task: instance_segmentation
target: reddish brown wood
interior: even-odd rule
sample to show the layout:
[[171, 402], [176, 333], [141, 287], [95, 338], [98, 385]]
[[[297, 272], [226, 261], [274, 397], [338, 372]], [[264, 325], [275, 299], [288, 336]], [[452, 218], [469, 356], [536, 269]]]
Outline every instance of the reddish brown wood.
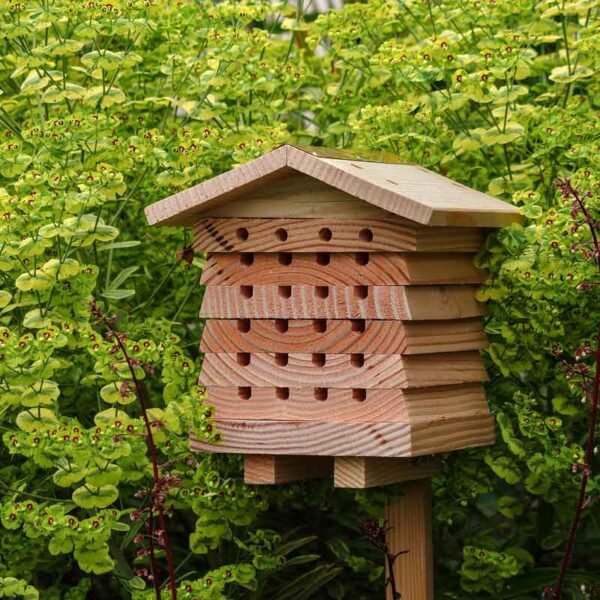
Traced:
[[[419, 456], [465, 448], [492, 444], [494, 440], [494, 419], [490, 414], [462, 416], [418, 423], [365, 423], [361, 422], [339, 423], [327, 423], [315, 421], [295, 421], [233, 420], [215, 419], [215, 426], [222, 435], [223, 441], [218, 447], [218, 452], [258, 454], [340, 456], [381, 456], [400, 457]], [[217, 447], [209, 443], [191, 438], [191, 450], [214, 452]]]
[[228, 286], [251, 285], [328, 285], [332, 286], [430, 284], [471, 284], [482, 283], [485, 279], [485, 273], [475, 268], [472, 254], [400, 253], [324, 253], [210, 253], [200, 282], [205, 285], [223, 285]]
[[481, 358], [477, 352], [463, 352], [401, 357], [397, 355], [281, 354], [244, 353], [232, 354], [207, 354], [204, 359], [200, 380], [202, 385], [225, 386], [291, 387], [374, 388], [404, 388], [459, 384], [483, 381], [487, 376]]
[[200, 317], [226, 319], [236, 318], [349, 319], [437, 320], [468, 318], [482, 315], [484, 306], [475, 300], [476, 286], [362, 286], [344, 287], [322, 286], [283, 286], [208, 286], [205, 291]]
[[484, 349], [487, 343], [481, 322], [478, 318], [452, 321], [415, 321], [337, 320], [316, 319], [312, 320], [264, 319], [255, 320], [245, 319], [219, 320], [214, 318], [206, 322], [201, 343], [201, 351], [216, 353], [253, 352], [322, 352], [336, 354], [354, 353], [375, 354], [417, 354]]
[[304, 456], [245, 455], [244, 460], [244, 480], [246, 484], [261, 485], [274, 485], [288, 483], [296, 481], [330, 477], [333, 471], [333, 457]]
[[229, 420], [233, 419], [264, 420], [340, 422], [361, 421], [370, 423], [385, 422], [407, 422], [416, 420], [441, 418], [469, 414], [488, 414], [489, 410], [481, 384], [463, 384], [465, 385], [443, 386], [411, 389], [349, 388], [342, 389], [338, 388], [281, 387], [223, 386], [207, 386], [208, 403], [214, 407], [218, 418]]
[[386, 219], [308, 219], [304, 218], [288, 219], [206, 217], [199, 220], [195, 226], [194, 249], [199, 252], [385, 252], [477, 252], [482, 247], [482, 229], [474, 228], [446, 227], [442, 230], [423, 226], [390, 214]]

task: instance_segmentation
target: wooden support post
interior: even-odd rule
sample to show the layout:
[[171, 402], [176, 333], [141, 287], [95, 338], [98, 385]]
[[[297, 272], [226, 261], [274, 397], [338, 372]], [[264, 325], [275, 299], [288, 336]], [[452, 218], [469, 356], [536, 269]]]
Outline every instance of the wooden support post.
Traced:
[[333, 458], [318, 456], [299, 456], [245, 455], [244, 472], [245, 483], [259, 485], [273, 485], [318, 478], [324, 478], [331, 477], [333, 470]]
[[[432, 511], [431, 480], [421, 480], [409, 483], [404, 496], [386, 506], [385, 514], [387, 525], [390, 529], [388, 533], [388, 544], [392, 554], [408, 550], [396, 559], [394, 571], [397, 591], [401, 594], [401, 600], [433, 600], [433, 555], [431, 515]], [[386, 600], [393, 600], [391, 590], [388, 585]]]

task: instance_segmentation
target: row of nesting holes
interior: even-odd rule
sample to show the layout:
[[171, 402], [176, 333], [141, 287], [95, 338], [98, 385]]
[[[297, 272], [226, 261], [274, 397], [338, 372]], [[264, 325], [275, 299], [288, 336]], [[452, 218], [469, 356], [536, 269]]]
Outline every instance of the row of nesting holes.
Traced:
[[[280, 265], [285, 266], [291, 265], [293, 261], [293, 253], [281, 252], [278, 255], [278, 261]], [[330, 264], [331, 260], [331, 255], [328, 253], [316, 253], [316, 263], [321, 266], [326, 266]], [[355, 253], [355, 260], [358, 265], [365, 266], [369, 263], [370, 258], [369, 253], [363, 252]], [[254, 253], [242, 253], [240, 256], [240, 263], [245, 266], [251, 266], [254, 262]]]
[[[280, 367], [284, 367], [288, 365], [289, 357], [288, 353], [275, 353], [274, 360], [275, 364]], [[326, 363], [326, 355], [322, 353], [312, 353], [312, 364], [316, 367], [324, 367]], [[365, 359], [363, 354], [350, 354], [350, 362], [353, 367], [359, 368], [364, 366]], [[250, 365], [251, 361], [251, 353], [237, 353], [236, 358], [238, 365], [245, 367]]]
[[[324, 401], [328, 399], [328, 388], [314, 388], [313, 392], [315, 400]], [[352, 391], [352, 399], [358, 401], [362, 401], [366, 400], [367, 393], [365, 388], [354, 388]], [[285, 400], [289, 399], [290, 393], [289, 388], [285, 387], [277, 387], [275, 390], [276, 399]], [[249, 400], [252, 395], [252, 387], [238, 387], [238, 395], [241, 400]]]
[[[374, 236], [372, 230], [368, 228], [364, 228], [359, 231], [358, 236], [359, 240], [365, 242], [371, 242]], [[331, 229], [325, 227], [320, 229], [318, 233], [318, 236], [321, 241], [328, 242], [334, 238]], [[247, 241], [251, 237], [247, 228], [237, 228], [236, 235], [237, 239], [241, 241]], [[288, 240], [288, 231], [283, 228], [278, 228], [274, 233], [275, 236], [279, 241], [284, 242]]]
[[[312, 326], [315, 333], [325, 333], [327, 330], [327, 319], [312, 319]], [[351, 319], [351, 332], [364, 333], [366, 328], [366, 322], [362, 319]], [[237, 330], [242, 333], [248, 333], [251, 329], [251, 319], [237, 319]], [[288, 319], [275, 319], [275, 328], [278, 333], [286, 333], [289, 328], [289, 323]]]
[[[369, 292], [369, 286], [353, 286], [354, 296], [358, 299], [364, 299], [368, 298]], [[314, 286], [314, 294], [316, 298], [323, 299], [328, 298], [329, 294], [330, 286]], [[281, 298], [288, 299], [292, 296], [292, 285], [279, 285], [278, 288], [278, 293]], [[242, 285], [240, 288], [240, 292], [243, 298], [248, 299], [252, 298], [254, 293], [254, 285]]]

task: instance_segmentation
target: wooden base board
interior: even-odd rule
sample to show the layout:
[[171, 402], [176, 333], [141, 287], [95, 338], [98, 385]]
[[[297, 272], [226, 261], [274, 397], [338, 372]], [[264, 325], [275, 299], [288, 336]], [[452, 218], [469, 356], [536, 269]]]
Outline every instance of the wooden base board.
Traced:
[[440, 464], [438, 459], [431, 458], [421, 459], [398, 458], [362, 457], [334, 457], [334, 486], [340, 488], [367, 488], [422, 479], [429, 479], [438, 473]]
[[244, 480], [246, 484], [267, 485], [275, 485], [305, 480], [330, 477], [333, 471], [333, 458], [317, 456], [284, 456], [262, 455], [248, 455], [244, 455]]
[[191, 449], [199, 451], [250, 454], [342, 456], [414, 457], [451, 451], [471, 447], [490, 445], [495, 442], [495, 427], [493, 415], [481, 414], [411, 423], [332, 423], [313, 421], [296, 422], [284, 421], [256, 421], [215, 419], [214, 425], [224, 441], [217, 445], [191, 438]]

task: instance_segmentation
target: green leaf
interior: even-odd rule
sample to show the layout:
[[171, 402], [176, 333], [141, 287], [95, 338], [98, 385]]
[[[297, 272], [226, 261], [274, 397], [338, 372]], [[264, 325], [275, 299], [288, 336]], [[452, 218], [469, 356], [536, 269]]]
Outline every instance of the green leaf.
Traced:
[[44, 408], [40, 408], [38, 409], [32, 409], [19, 413], [16, 418], [16, 423], [19, 428], [25, 432], [42, 431], [55, 427], [59, 422], [55, 414], [52, 410]]
[[552, 71], [549, 77], [552, 81], [561, 84], [568, 84], [578, 80], [585, 79], [593, 76], [594, 72], [591, 68], [582, 65], [578, 66], [571, 70], [568, 65], [566, 65], [559, 67], [555, 67]]
[[79, 506], [86, 509], [101, 508], [105, 508], [111, 505], [118, 497], [119, 493], [117, 488], [113, 485], [94, 486], [86, 484], [74, 490], [72, 497], [73, 501]]

